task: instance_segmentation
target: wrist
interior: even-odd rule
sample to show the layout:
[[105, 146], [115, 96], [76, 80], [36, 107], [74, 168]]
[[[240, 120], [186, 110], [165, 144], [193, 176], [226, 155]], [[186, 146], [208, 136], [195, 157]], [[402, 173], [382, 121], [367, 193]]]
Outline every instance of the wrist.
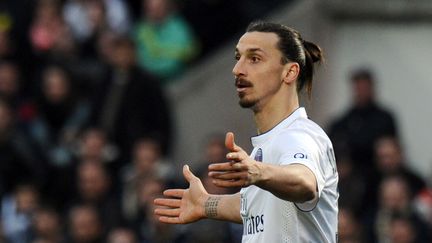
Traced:
[[204, 218], [215, 219], [219, 217], [219, 204], [222, 197], [220, 196], [222, 195], [211, 195], [209, 194], [206, 199], [204, 203]]
[[265, 186], [268, 181], [271, 178], [267, 175], [269, 175], [267, 165], [261, 162], [256, 162], [254, 166], [256, 167], [256, 172], [257, 170], [255, 181], [251, 184], [257, 185], [255, 186], [261, 187]]
[[199, 207], [200, 209], [199, 214], [201, 219], [202, 218], [208, 218], [208, 216], [206, 214], [206, 203], [209, 199], [211, 195], [207, 193], [208, 194], [203, 195], [200, 199], [199, 201], [200, 203], [199, 202], [200, 207]]

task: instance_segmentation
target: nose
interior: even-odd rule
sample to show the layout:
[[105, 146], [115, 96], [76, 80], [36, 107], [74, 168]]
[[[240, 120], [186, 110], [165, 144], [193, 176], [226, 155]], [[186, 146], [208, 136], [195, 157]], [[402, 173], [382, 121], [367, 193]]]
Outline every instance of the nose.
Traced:
[[246, 72], [245, 68], [243, 64], [243, 62], [241, 59], [237, 61], [233, 68], [232, 72], [234, 75], [234, 76], [238, 77], [242, 76], [246, 76], [247, 73]]

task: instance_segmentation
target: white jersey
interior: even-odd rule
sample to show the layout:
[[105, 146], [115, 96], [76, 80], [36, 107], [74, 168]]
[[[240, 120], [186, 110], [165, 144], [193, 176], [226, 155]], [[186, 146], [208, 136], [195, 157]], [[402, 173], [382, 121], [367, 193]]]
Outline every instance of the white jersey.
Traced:
[[332, 243], [337, 241], [338, 190], [337, 189], [338, 177], [333, 149], [329, 138], [319, 126], [307, 118], [305, 108], [299, 108], [288, 117], [271, 130], [251, 139], [254, 148], [250, 156], [256, 160], [276, 165], [302, 164], [309, 168], [315, 175], [317, 182], [318, 197], [308, 202], [302, 203], [295, 203], [280, 199], [271, 193], [256, 186], [251, 186], [241, 189], [241, 214], [243, 222], [243, 233], [242, 242], [268, 243], [289, 242], [301, 243], [305, 242], [322, 243], [328, 242]]

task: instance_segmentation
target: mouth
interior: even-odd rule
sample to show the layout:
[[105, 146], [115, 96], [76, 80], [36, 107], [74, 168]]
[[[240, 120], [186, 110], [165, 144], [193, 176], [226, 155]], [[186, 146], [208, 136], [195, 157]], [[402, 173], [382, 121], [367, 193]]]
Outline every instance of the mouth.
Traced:
[[246, 80], [238, 78], [237, 77], [235, 81], [235, 85], [237, 88], [237, 92], [243, 92], [248, 88], [252, 87], [253, 86], [252, 83]]

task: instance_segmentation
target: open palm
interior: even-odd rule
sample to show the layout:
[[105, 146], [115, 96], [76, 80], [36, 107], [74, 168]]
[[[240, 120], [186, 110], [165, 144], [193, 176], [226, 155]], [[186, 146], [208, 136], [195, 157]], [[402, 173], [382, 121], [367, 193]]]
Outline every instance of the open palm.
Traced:
[[203, 208], [204, 202], [207, 198], [208, 194], [199, 178], [192, 173], [186, 164], [183, 168], [183, 172], [184, 176], [189, 183], [189, 189], [169, 189], [164, 192], [164, 196], [168, 198], [158, 198], [154, 200], [155, 204], [162, 207], [155, 209], [155, 214], [160, 215], [159, 219], [161, 222], [173, 224], [185, 224], [194, 222], [205, 217], [204, 206]]

